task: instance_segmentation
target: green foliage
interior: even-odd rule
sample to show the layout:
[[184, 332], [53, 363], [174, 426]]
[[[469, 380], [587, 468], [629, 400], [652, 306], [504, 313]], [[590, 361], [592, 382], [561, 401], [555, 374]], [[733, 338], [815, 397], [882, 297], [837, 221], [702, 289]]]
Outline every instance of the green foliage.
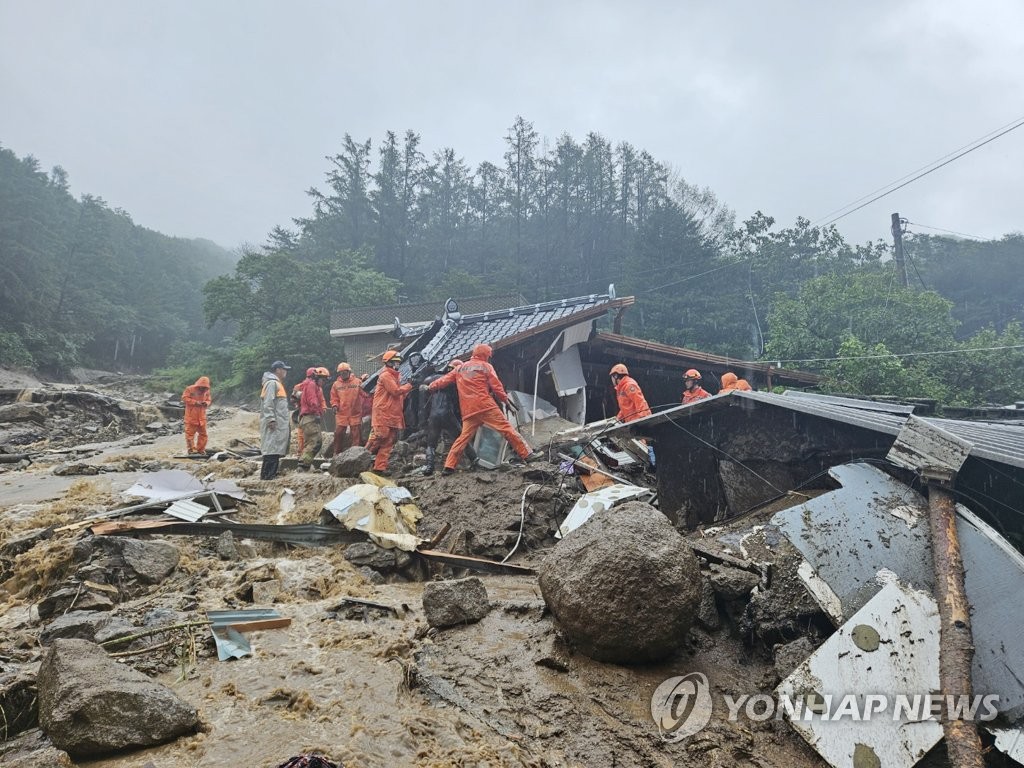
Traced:
[[837, 350], [837, 359], [826, 364], [824, 386], [826, 390], [851, 394], [904, 396], [924, 394], [913, 391], [911, 375], [904, 367], [899, 357], [894, 357], [886, 345], [880, 342], [870, 346], [861, 341], [855, 335], [848, 335]]
[[126, 212], [109, 208], [101, 198], [85, 194], [78, 201], [69, 194], [67, 173], [58, 166], [47, 175], [32, 156], [21, 158], [0, 146], [0, 327], [17, 336], [36, 368], [58, 375], [75, 365], [147, 371], [163, 361], [174, 340], [203, 335], [200, 285], [232, 264], [231, 255], [208, 241], [173, 238], [136, 226]]
[[228, 384], [230, 388], [253, 388], [258, 386], [261, 375], [273, 360], [281, 358], [300, 371], [313, 365], [331, 368], [345, 358], [344, 343], [329, 336], [331, 312], [345, 307], [394, 302], [398, 283], [367, 267], [368, 257], [365, 253], [339, 251], [329, 260], [305, 261], [285, 251], [253, 251], [243, 255], [232, 274], [214, 278], [204, 287], [206, 320], [209, 325], [227, 319], [238, 324], [231, 355], [231, 373]]
[[209, 376], [214, 392], [223, 392], [240, 388], [244, 382], [234, 374], [233, 363], [233, 349], [229, 346], [215, 346], [196, 341], [180, 341], [174, 343], [169, 352], [166, 366], [156, 370], [151, 381], [151, 386], [157, 390], [167, 390], [177, 393], [195, 382], [199, 376]]
[[5, 331], [0, 331], [0, 366], [20, 368], [31, 368], [34, 364], [34, 358], [24, 344], [22, 337], [17, 334]]

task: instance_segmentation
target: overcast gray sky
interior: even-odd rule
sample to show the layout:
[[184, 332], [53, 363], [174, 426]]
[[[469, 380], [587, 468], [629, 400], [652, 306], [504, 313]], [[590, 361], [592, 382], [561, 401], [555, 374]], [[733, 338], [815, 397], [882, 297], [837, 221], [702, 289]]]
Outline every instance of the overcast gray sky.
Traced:
[[[271, 227], [311, 211], [304, 190], [319, 185], [344, 133], [378, 141], [387, 129], [419, 131], [427, 152], [450, 145], [473, 166], [486, 159], [500, 164], [506, 128], [521, 114], [552, 142], [564, 131], [582, 139], [588, 130], [647, 149], [695, 184], [709, 187], [743, 219], [760, 208], [787, 226], [799, 215], [816, 219], [1024, 115], [1024, 3], [1019, 0], [871, 0], [845, 3], [748, 0], [728, 2], [399, 2], [52, 0], [0, 0], [0, 144], [68, 169], [74, 193], [91, 192], [130, 212], [137, 223], [174, 235], [207, 237], [227, 247], [263, 240]], [[888, 238], [888, 216], [896, 210], [914, 222], [989, 238], [1024, 229], [1024, 131], [1023, 127], [838, 223], [848, 240]]]

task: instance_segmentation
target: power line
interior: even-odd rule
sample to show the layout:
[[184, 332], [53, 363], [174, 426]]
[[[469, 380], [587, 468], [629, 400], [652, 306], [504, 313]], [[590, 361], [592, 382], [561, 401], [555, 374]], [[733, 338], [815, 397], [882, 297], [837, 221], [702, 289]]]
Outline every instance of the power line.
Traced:
[[911, 226], [915, 226], [937, 231], [969, 238], [984, 242], [991, 242], [992, 238], [987, 238], [956, 231], [941, 228], [923, 224], [918, 222], [912, 222], [908, 221], [907, 224]]
[[[1019, 118], [993, 134], [988, 134], [980, 139], [974, 141], [962, 148], [942, 157], [918, 170], [924, 172], [912, 172], [909, 179], [905, 176], [875, 191], [888, 189], [880, 194], [871, 193], [870, 199], [853, 208], [849, 207], [865, 199], [863, 197], [836, 210], [813, 223], [816, 225], [824, 220], [823, 227], [832, 224], [861, 209], [924, 177], [1012, 131], [1024, 125], [1024, 118]], [[851, 209], [836, 216], [832, 215], [847, 208]]]
[[892, 353], [852, 356], [841, 356], [817, 358], [796, 359], [782, 358], [774, 358], [780, 363], [803, 363], [890, 358], [900, 358], [949, 355], [1006, 350], [1024, 349], [1024, 344], [1017, 345], [1007, 345], [923, 352], [901, 353]]

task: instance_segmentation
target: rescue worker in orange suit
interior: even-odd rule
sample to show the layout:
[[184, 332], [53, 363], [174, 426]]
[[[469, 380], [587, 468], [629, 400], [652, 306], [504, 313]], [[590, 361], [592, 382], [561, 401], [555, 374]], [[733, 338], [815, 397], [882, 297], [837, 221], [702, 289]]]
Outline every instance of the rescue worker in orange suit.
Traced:
[[335, 425], [333, 446], [334, 454], [339, 454], [349, 447], [362, 445], [361, 423], [362, 419], [362, 393], [361, 380], [352, 374], [352, 369], [350, 363], [342, 362], [337, 367], [338, 375], [330, 389], [330, 405], [335, 408]]
[[731, 372], [725, 372], [721, 378], [721, 387], [718, 394], [730, 391], [752, 391], [751, 385], [744, 379], [739, 379], [735, 373]]
[[410, 383], [401, 384], [399, 371], [402, 361], [401, 355], [396, 350], [389, 350], [382, 355], [384, 367], [379, 374], [374, 392], [371, 419], [372, 432], [366, 447], [372, 453], [376, 453], [373, 470], [382, 474], [388, 471], [390, 456], [401, 431], [405, 427], [404, 412], [404, 400], [413, 387]]
[[188, 454], [205, 454], [207, 442], [207, 410], [211, 403], [210, 382], [209, 378], [201, 375], [194, 384], [186, 387], [182, 395], [182, 401], [185, 407], [184, 422], [186, 445]]
[[688, 369], [684, 375], [684, 389], [682, 397], [682, 404], [689, 404], [710, 397], [710, 393], [703, 389], [701, 385], [701, 373], [695, 369]]
[[530, 448], [497, 406], [495, 398], [503, 404], [509, 405], [508, 396], [489, 361], [493, 350], [488, 344], [478, 344], [473, 349], [471, 359], [455, 370], [449, 372], [429, 385], [428, 390], [435, 393], [454, 382], [457, 389], [463, 424], [461, 433], [449, 450], [441, 475], [451, 475], [468, 445], [481, 426], [485, 425], [500, 433], [510, 444], [518, 455], [520, 463], [541, 458], [540, 453], [531, 453]]
[[[639, 385], [629, 374], [628, 368], [624, 364], [620, 363], [613, 366], [610, 371], [610, 376], [614, 387], [619, 408], [616, 418], [619, 422], [627, 423], [653, 414]], [[653, 446], [648, 445], [643, 441], [647, 448], [650, 462], [653, 468], [656, 463]]]
[[302, 382], [299, 407], [299, 427], [303, 442], [303, 447], [299, 463], [307, 467], [312, 465], [314, 458], [319, 452], [322, 446], [322, 417], [326, 407], [322, 386], [320, 370], [326, 370], [310, 367], [307, 371], [307, 378]]
[[[428, 394], [422, 407], [420, 422], [425, 425], [424, 434], [426, 461], [420, 471], [424, 476], [434, 475], [437, 445], [443, 435], [452, 440], [461, 434], [462, 426], [457, 393], [454, 383], [446, 387]], [[477, 466], [479, 459], [471, 445], [467, 445], [465, 451], [473, 467]], [[447, 372], [454, 371], [463, 366], [463, 361], [454, 358], [447, 366]], [[442, 374], [435, 374], [426, 380], [419, 389], [429, 391], [429, 384], [441, 378]]]

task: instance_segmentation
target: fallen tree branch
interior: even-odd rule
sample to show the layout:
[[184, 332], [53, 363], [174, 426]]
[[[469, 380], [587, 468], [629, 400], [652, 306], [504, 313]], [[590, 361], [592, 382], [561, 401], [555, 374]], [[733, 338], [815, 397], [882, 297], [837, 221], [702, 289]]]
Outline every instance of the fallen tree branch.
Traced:
[[99, 644], [102, 646], [109, 646], [131, 642], [135, 640], [173, 630], [182, 629], [199, 626], [207, 626], [212, 624], [213, 622], [209, 620], [196, 620], [177, 624], [157, 627], [138, 633], [129, 636], [112, 639]]

